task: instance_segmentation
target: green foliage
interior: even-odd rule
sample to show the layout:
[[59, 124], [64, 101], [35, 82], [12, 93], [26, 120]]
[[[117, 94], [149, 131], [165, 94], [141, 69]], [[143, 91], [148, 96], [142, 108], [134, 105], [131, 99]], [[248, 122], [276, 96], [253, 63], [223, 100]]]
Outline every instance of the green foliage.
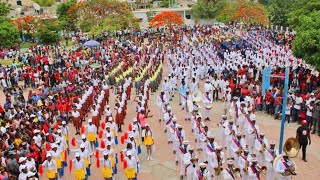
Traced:
[[68, 17], [68, 12], [69, 8], [77, 3], [77, 1], [75, 0], [70, 0], [72, 1], [67, 1], [69, 2], [59, 4], [56, 10], [56, 12], [58, 16], [59, 19], [62, 18]]
[[[269, 17], [272, 24], [287, 27], [288, 25], [288, 15], [292, 10], [294, 7], [293, 5], [296, 0], [280, 0], [282, 1], [276, 0], [271, 0], [270, 3], [269, 9], [270, 13], [270, 15]], [[298, 0], [299, 1], [301, 0]]]
[[51, 6], [55, 4], [55, 0], [32, 0], [37, 3], [41, 6], [44, 7]]
[[162, 0], [160, 4], [160, 7], [163, 7], [168, 8], [169, 6], [169, 1], [171, 0]]
[[195, 20], [197, 21], [201, 19], [211, 19], [215, 18], [218, 14], [220, 14], [226, 5], [227, 4], [226, 0], [212, 0], [214, 1], [206, 0], [198, 0], [196, 4], [193, 6], [192, 7], [192, 14]]
[[20, 40], [20, 36], [19, 32], [16, 28], [9, 20], [5, 19], [1, 19], [0, 22], [0, 39], [1, 39], [0, 43], [0, 47], [5, 47], [9, 48], [13, 46], [17, 45]]
[[236, 3], [232, 2], [226, 2], [225, 6], [218, 12], [216, 16], [216, 20], [220, 22], [227, 23], [231, 21], [232, 21], [233, 14], [235, 13], [236, 7]]
[[320, 71], [320, 1], [316, 0], [302, 0], [302, 2], [297, 2], [293, 5], [300, 8], [297, 8], [293, 11], [289, 13], [289, 22], [290, 26], [296, 30], [297, 34], [293, 43], [293, 51], [294, 55], [304, 60], [308, 63], [315, 66]]
[[39, 26], [37, 30], [37, 34], [36, 34], [40, 41], [40, 43], [45, 44], [53, 44], [60, 40], [60, 36], [58, 33], [58, 32], [60, 29], [60, 27], [57, 21], [48, 20], [45, 20], [41, 21]]
[[7, 16], [7, 15], [10, 11], [10, 4], [8, 4], [4, 2], [0, 2], [0, 17], [3, 17]]

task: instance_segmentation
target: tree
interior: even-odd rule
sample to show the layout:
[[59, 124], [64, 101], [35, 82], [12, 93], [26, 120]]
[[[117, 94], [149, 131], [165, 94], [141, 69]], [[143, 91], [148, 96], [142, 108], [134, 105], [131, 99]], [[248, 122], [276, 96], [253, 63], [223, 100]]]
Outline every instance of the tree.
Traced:
[[218, 21], [227, 22], [234, 21], [248, 23], [248, 24], [253, 23], [259, 23], [266, 24], [268, 21], [268, 12], [266, 8], [264, 6], [257, 2], [248, 1], [244, 0], [238, 0], [234, 2], [230, 2], [226, 3], [222, 11], [219, 11], [219, 15], [218, 13], [217, 18]]
[[60, 36], [58, 33], [58, 32], [60, 28], [58, 22], [59, 21], [53, 20], [41, 20], [37, 29], [37, 36], [42, 44], [53, 44], [60, 40]]
[[19, 36], [19, 32], [13, 24], [8, 20], [2, 20], [4, 19], [0, 20], [0, 39], [1, 39], [0, 43], [0, 47], [4, 47], [9, 48], [13, 46], [17, 45], [20, 40]]
[[73, 31], [77, 29], [76, 27], [76, 23], [75, 19], [71, 18], [69, 13], [68, 12], [68, 11], [70, 8], [72, 6], [78, 3], [77, 2], [76, 0], [72, 0], [65, 3], [63, 3], [59, 4], [56, 10], [56, 12], [58, 16], [59, 23], [62, 29], [65, 30], [69, 31]]
[[192, 6], [192, 12], [193, 18], [197, 21], [201, 19], [212, 19], [216, 17], [223, 9], [226, 5], [226, 0], [212, 0], [214, 1], [206, 0], [198, 0], [195, 5]]
[[[320, 71], [320, 2], [317, 0], [302, 0], [302, 2], [295, 2], [298, 4], [294, 4], [294, 7], [300, 7], [289, 13], [289, 23], [292, 28], [294, 28], [297, 32], [295, 39], [293, 43], [293, 53], [296, 57], [301, 58], [310, 64], [315, 66]], [[304, 3], [304, 5], [301, 4]]]
[[288, 25], [288, 15], [292, 10], [293, 6], [292, 5], [295, 0], [280, 0], [282, 1], [276, 0], [271, 0], [270, 3], [269, 9], [270, 13], [270, 21], [273, 23], [271, 24], [287, 27]]
[[92, 1], [85, 3], [74, 5], [69, 8], [68, 12], [72, 18], [77, 20], [78, 25], [83, 32], [88, 32], [89, 29], [91, 34], [98, 34], [102, 31], [112, 29], [115, 27], [120, 27], [116, 30], [122, 30], [128, 28], [139, 28], [139, 24], [137, 19], [134, 16], [132, 12], [130, 7], [127, 2], [121, 2], [117, 0], [92, 0]]
[[39, 4], [39, 5], [44, 7], [51, 6], [55, 4], [55, 0], [32, 0], [35, 2]]
[[0, 2], [0, 17], [5, 17], [10, 11], [10, 4], [8, 4], [5, 2]]
[[164, 11], [152, 18], [149, 24], [150, 27], [154, 27], [156, 28], [164, 26], [167, 27], [171, 27], [173, 25], [182, 25], [184, 23], [182, 19], [178, 13], [174, 12], [170, 12]]

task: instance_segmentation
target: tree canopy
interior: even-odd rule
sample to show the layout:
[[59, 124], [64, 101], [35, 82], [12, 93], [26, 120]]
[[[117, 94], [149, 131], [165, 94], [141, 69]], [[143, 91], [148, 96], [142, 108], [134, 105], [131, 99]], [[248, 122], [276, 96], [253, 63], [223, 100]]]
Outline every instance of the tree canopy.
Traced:
[[154, 27], [156, 28], [164, 26], [167, 27], [171, 27], [173, 25], [182, 25], [184, 23], [182, 19], [178, 13], [174, 12], [170, 12], [164, 11], [152, 18], [149, 24], [150, 27]]
[[9, 48], [13, 46], [17, 45], [20, 40], [19, 37], [19, 33], [18, 29], [14, 26], [6, 16], [10, 11], [10, 5], [4, 2], [0, 2], [0, 39], [1, 39], [0, 43], [0, 47], [4, 47]]
[[0, 2], [0, 17], [5, 17], [10, 11], [10, 4], [8, 4], [4, 2]]
[[294, 8], [293, 5], [294, 1], [297, 1], [295, 0], [280, 0], [282, 1], [276, 0], [271, 0], [270, 3], [269, 9], [270, 13], [270, 21], [275, 25], [283, 26], [284, 27], [288, 27], [288, 15], [292, 10]]
[[196, 4], [192, 6], [192, 12], [193, 18], [197, 21], [201, 19], [211, 19], [215, 18], [218, 14], [220, 14], [222, 10], [226, 5], [226, 0], [212, 0], [214, 1], [208, 0], [198, 0]]
[[308, 63], [315, 66], [320, 71], [320, 1], [316, 0], [302, 0], [294, 4], [295, 10], [289, 13], [289, 25], [297, 31], [297, 34], [293, 43], [293, 52], [296, 57], [304, 59]]
[[51, 5], [55, 4], [56, 1], [54, 0], [32, 0], [37, 3], [41, 6], [45, 7], [48, 6], [53, 6]]
[[84, 3], [77, 4], [69, 8], [68, 13], [72, 18], [77, 20], [78, 25], [82, 31], [86, 32], [90, 31], [91, 34], [97, 34], [101, 33], [101, 31], [113, 29], [116, 27], [120, 29], [117, 30], [122, 30], [128, 28], [132, 28], [139, 29], [139, 25], [138, 21], [134, 16], [132, 12], [130, 7], [127, 2], [121, 2], [117, 0], [92, 0], [92, 1]]

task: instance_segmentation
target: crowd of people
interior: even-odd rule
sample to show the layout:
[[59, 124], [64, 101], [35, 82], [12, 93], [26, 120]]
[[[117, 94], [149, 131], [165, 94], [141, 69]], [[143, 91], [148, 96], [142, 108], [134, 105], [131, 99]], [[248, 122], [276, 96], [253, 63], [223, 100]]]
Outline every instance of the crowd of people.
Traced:
[[[289, 42], [280, 44], [275, 43], [269, 30], [263, 29], [243, 31], [239, 34], [230, 30], [216, 29], [209, 26], [188, 26], [183, 28], [177, 27], [144, 35], [125, 32], [117, 34], [117, 38], [109, 38], [101, 42], [101, 47], [80, 47], [86, 39], [74, 39], [77, 49], [70, 50], [59, 44], [52, 46], [32, 46], [27, 53], [23, 54], [10, 66], [0, 66], [0, 78], [6, 102], [0, 107], [1, 117], [1, 179], [36, 179], [46, 171], [46, 177], [51, 180], [63, 178], [66, 165], [74, 174], [74, 178], [78, 180], [90, 179], [91, 162], [96, 162], [96, 166], [101, 169], [101, 177], [107, 179], [116, 178], [118, 163], [122, 162], [126, 177], [130, 179], [137, 179], [139, 171], [139, 157], [142, 143], [146, 146], [147, 160], [153, 160], [154, 137], [152, 129], [148, 123], [150, 108], [148, 104], [151, 94], [161, 88], [161, 93], [157, 98], [157, 105], [159, 109], [159, 122], [164, 121], [164, 130], [173, 149], [176, 164], [180, 164], [180, 178], [195, 179], [211, 178], [230, 179], [241, 174], [243, 179], [259, 179], [262, 169], [257, 169], [257, 163], [267, 167], [267, 177], [273, 179], [276, 173], [287, 173], [283, 178], [288, 178], [294, 173], [286, 170], [291, 161], [285, 156], [278, 163], [274, 171], [272, 163], [277, 154], [274, 142], [268, 142], [263, 130], [256, 124], [255, 111], [264, 111], [279, 119], [283, 98], [283, 86], [284, 78], [271, 78], [271, 87], [263, 96], [261, 82], [263, 69], [268, 66], [272, 66], [272, 75], [284, 76], [284, 67], [290, 67], [289, 93], [285, 119], [288, 123], [293, 122], [302, 123], [319, 134], [320, 95], [317, 89], [320, 81], [319, 76], [312, 67], [292, 55]], [[224, 109], [224, 114], [219, 122], [221, 134], [218, 142], [209, 130], [217, 119], [212, 117], [212, 101], [222, 102]], [[176, 117], [172, 111], [170, 101], [177, 97], [186, 117]], [[137, 117], [132, 120], [127, 119], [128, 100], [137, 101]], [[191, 122], [193, 137], [187, 137], [184, 128], [178, 123], [184, 120]], [[168, 73], [162, 82], [162, 71], [164, 65], [168, 68]], [[126, 149], [118, 150], [118, 136], [121, 143], [126, 145]], [[128, 132], [122, 126], [130, 123]], [[70, 134], [71, 128], [75, 129], [76, 135]], [[115, 97], [114, 103], [109, 100], [111, 96]], [[191, 140], [195, 140], [196, 144], [192, 146]], [[148, 37], [148, 42], [144, 42], [144, 37]], [[205, 86], [199, 87], [203, 81]], [[201, 109], [199, 103], [205, 105]], [[132, 87], [136, 92], [130, 92]], [[18, 62], [24, 65], [17, 66]]]

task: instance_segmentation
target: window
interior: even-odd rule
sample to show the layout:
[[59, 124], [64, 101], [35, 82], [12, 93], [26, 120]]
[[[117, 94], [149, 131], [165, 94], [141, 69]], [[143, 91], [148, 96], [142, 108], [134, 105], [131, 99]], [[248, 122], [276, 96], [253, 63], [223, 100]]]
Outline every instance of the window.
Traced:
[[17, 0], [16, 2], [18, 6], [22, 6], [22, 1], [21, 0]]
[[186, 15], [186, 19], [191, 19], [191, 15]]

